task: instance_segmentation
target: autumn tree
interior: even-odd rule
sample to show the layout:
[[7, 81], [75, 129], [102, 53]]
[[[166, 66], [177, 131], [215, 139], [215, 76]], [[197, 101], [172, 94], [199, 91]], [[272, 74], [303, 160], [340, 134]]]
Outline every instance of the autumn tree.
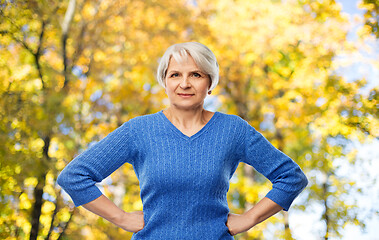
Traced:
[[364, 17], [365, 19], [365, 25], [371, 33], [372, 33], [377, 37], [375, 38], [379, 38], [379, 1], [377, 0], [364, 0], [360, 2], [360, 7], [364, 9], [365, 9]]
[[[323, 204], [324, 212], [320, 219], [325, 222], [325, 232], [322, 236], [326, 239], [331, 235], [340, 236], [340, 230], [344, 227], [340, 222], [362, 223], [356, 218], [357, 204], [344, 204], [349, 188], [354, 185], [353, 181], [335, 176], [336, 166], [333, 162], [337, 158], [345, 156], [349, 159], [345, 164], [354, 163], [354, 152], [349, 153], [347, 146], [349, 140], [357, 137], [361, 141], [378, 136], [375, 105], [377, 104], [377, 89], [372, 89], [369, 95], [360, 94], [360, 90], [367, 83], [362, 79], [348, 84], [341, 76], [336, 75], [333, 60], [337, 53], [355, 51], [354, 47], [346, 38], [348, 30], [348, 19], [341, 14], [341, 6], [332, 1], [287, 1], [283, 2], [241, 1], [206, 1], [202, 7], [211, 8], [213, 13], [208, 19], [213, 38], [204, 36], [201, 40], [211, 45], [216, 52], [221, 68], [221, 79], [219, 91], [222, 110], [237, 114], [247, 120], [260, 131], [278, 148], [288, 154], [308, 173], [311, 183], [306, 193], [309, 200], [314, 199]], [[230, 192], [231, 207], [238, 212], [242, 212], [256, 202], [269, 187], [254, 170], [246, 166], [240, 166]], [[288, 240], [293, 238], [289, 227], [288, 216], [283, 212], [283, 218], [275, 220], [284, 223], [283, 230], [277, 235]], [[262, 225], [244, 235], [239, 239], [256, 239], [263, 238]], [[322, 175], [325, 182], [316, 181]], [[229, 31], [220, 31], [221, 28]]]
[[[158, 58], [166, 47], [181, 39], [188, 39], [192, 34], [188, 29], [193, 22], [190, 18], [185, 3], [175, 1], [157, 2], [133, 1], [79, 1], [72, 0], [63, 2], [57, 1], [15, 1], [2, 3], [0, 31], [2, 36], [0, 44], [1, 66], [1, 115], [1, 136], [5, 144], [1, 146], [1, 213], [1, 231], [2, 237], [13, 239], [23, 238], [36, 239], [40, 237], [47, 239], [60, 239], [65, 234], [81, 239], [83, 229], [87, 229], [94, 236], [99, 238], [121, 236], [127, 237], [131, 235], [105, 223], [89, 214], [80, 212], [73, 218], [74, 210], [55, 183], [56, 176], [64, 166], [79, 153], [133, 116], [154, 112], [161, 108], [163, 96], [154, 80], [154, 74]], [[138, 187], [130, 166], [126, 166], [121, 173], [114, 176], [116, 183], [104, 188], [105, 193], [113, 187], [128, 192], [125, 197], [110, 190], [108, 194], [126, 209], [141, 209]], [[91, 223], [96, 223], [96, 227], [92, 227]]]
[[[377, 89], [372, 89], [369, 95], [363, 95], [358, 91], [366, 82], [360, 81], [348, 83], [334, 72], [333, 59], [337, 52], [355, 50], [346, 40], [347, 20], [340, 13], [340, 6], [333, 1], [231, 1], [227, 0], [209, 1], [121, 1], [111, 0], [99, 1], [77, 0], [58, 1], [30, 0], [26, 1], [3, 1], [0, 7], [0, 95], [0, 137], [3, 143], [0, 147], [0, 237], [11, 239], [62, 239], [65, 235], [71, 239], [129, 239], [131, 235], [80, 208], [74, 208], [67, 197], [55, 183], [57, 175], [75, 156], [132, 117], [158, 111], [166, 106], [167, 100], [163, 90], [156, 82], [154, 77], [159, 58], [167, 47], [177, 42], [198, 41], [210, 47], [215, 53], [220, 65], [220, 85], [214, 91], [212, 102], [220, 105], [218, 110], [239, 115], [260, 131], [277, 147], [293, 158], [306, 171], [312, 183], [306, 194], [308, 200], [323, 205], [325, 211], [322, 217], [327, 229], [325, 236], [339, 233], [341, 226], [338, 221], [362, 221], [354, 217], [355, 204], [343, 205], [350, 181], [334, 175], [336, 168], [333, 162], [337, 157], [346, 156], [349, 164], [354, 162], [354, 154], [346, 150], [344, 142], [354, 137], [360, 140], [378, 136]], [[259, 200], [271, 186], [250, 167], [241, 164], [232, 180], [228, 198], [232, 212], [241, 213]], [[142, 210], [137, 179], [130, 165], [126, 165], [100, 185], [101, 189], [118, 205], [127, 211]], [[293, 238], [287, 214], [270, 220], [272, 224], [283, 226], [276, 236], [288, 239]], [[238, 235], [237, 239], [263, 239], [266, 222], [246, 233]], [[297, 207], [305, 210], [306, 204]]]

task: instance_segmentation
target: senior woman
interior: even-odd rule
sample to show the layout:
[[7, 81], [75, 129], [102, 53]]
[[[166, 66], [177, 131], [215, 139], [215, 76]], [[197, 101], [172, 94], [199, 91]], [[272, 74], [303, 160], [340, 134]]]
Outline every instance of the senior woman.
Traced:
[[[237, 116], [216, 112], [207, 111], [203, 107], [205, 97], [216, 87], [219, 77], [218, 63], [212, 51], [202, 44], [194, 42], [188, 42], [170, 46], [161, 58], [157, 73], [158, 82], [164, 87], [170, 103], [169, 107], [153, 114], [136, 117], [124, 123], [100, 141], [76, 157], [66, 166], [57, 179], [58, 183], [71, 197], [76, 207], [81, 205], [88, 210], [104, 218], [125, 230], [133, 233], [132, 240], [183, 239], [233, 239], [233, 235], [246, 231], [281, 210], [287, 211], [294, 200], [307, 184], [307, 180], [301, 169], [293, 160], [277, 149], [244, 120]], [[229, 181], [240, 162], [251, 165], [273, 183], [272, 189], [253, 207], [241, 215], [230, 213], [227, 201], [227, 194], [229, 187]], [[139, 181], [144, 212], [125, 212], [102, 194], [95, 184], [108, 176], [125, 163], [132, 164]]]

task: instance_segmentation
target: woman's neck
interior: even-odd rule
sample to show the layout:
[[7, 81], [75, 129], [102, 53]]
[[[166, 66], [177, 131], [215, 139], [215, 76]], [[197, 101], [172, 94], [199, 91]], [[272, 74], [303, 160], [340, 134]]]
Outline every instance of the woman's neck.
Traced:
[[182, 129], [190, 130], [191, 129], [195, 129], [204, 126], [209, 121], [212, 116], [210, 112], [206, 111], [203, 107], [196, 109], [186, 110], [178, 109], [174, 107], [170, 106], [170, 107], [164, 110], [163, 111], [163, 112], [166, 116], [177, 128]]

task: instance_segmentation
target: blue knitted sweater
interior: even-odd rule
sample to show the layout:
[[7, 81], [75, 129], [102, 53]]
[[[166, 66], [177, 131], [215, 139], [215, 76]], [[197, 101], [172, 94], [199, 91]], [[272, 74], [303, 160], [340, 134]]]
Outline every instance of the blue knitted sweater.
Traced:
[[287, 210], [295, 198], [307, 186], [307, 179], [298, 165], [287, 156], [277, 149], [258, 132], [244, 120], [237, 116], [216, 112], [206, 125], [199, 131], [191, 137], [186, 136], [169, 121], [162, 111], [153, 114], [137, 117], [127, 121], [100, 141], [89, 148], [72, 160], [59, 175], [57, 182], [71, 197], [76, 206], [87, 203], [97, 198], [102, 194], [95, 183], [103, 180], [126, 162], [132, 164], [135, 172], [139, 180], [143, 207], [145, 225], [143, 229], [133, 235], [132, 240], [185, 239], [233, 239], [228, 230], [226, 223], [229, 210], [226, 196], [229, 188], [229, 181], [241, 161], [252, 166], [272, 182], [273, 186], [266, 196]]

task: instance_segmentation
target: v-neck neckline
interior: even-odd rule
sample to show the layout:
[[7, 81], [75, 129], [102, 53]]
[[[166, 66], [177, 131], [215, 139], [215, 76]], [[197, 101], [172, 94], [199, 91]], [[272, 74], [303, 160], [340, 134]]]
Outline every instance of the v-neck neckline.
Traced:
[[220, 113], [216, 111], [208, 122], [198, 131], [194, 134], [190, 136], [189, 136], [185, 134], [176, 127], [166, 116], [163, 112], [163, 110], [162, 110], [158, 112], [158, 113], [169, 128], [173, 130], [178, 136], [187, 140], [192, 140], [200, 136], [202, 133], [206, 132], [218, 116], [219, 114]]

